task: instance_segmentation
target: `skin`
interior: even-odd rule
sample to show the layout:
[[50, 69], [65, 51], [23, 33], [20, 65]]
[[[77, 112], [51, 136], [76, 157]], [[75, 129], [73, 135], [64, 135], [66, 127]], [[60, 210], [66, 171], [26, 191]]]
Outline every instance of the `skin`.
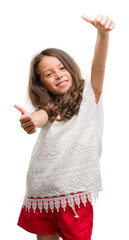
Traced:
[[[41, 81], [45, 87], [47, 89], [52, 93], [55, 95], [61, 95], [66, 93], [72, 86], [73, 81], [71, 75], [60, 60], [56, 57], [52, 56], [44, 56], [42, 60], [40, 62], [38, 66], [38, 70], [40, 74], [40, 77]], [[65, 80], [69, 80], [68, 81], [66, 85], [66, 86], [61, 87], [57, 86], [58, 83]]]
[[37, 235], [37, 240], [59, 240], [60, 238], [57, 232], [56, 234], [46, 235]]
[[115, 24], [109, 17], [101, 14], [96, 17], [97, 18], [92, 19], [84, 15], [82, 15], [82, 17], [85, 21], [90, 23], [91, 24], [96, 28], [97, 28], [97, 38], [95, 48], [94, 55], [92, 63], [91, 72], [91, 84], [95, 94], [96, 100], [96, 104], [99, 102], [100, 96], [102, 92], [103, 88], [104, 77], [105, 69], [105, 65], [107, 57], [108, 48], [109, 40], [109, 35], [110, 31], [114, 28]]
[[[113, 21], [107, 16], [100, 14], [94, 20], [84, 15], [81, 16], [85, 21], [89, 23], [97, 29], [97, 37], [92, 65], [91, 70], [91, 84], [94, 91], [96, 100], [96, 104], [98, 104], [103, 87], [104, 76], [106, 59], [107, 57], [109, 38], [109, 32], [113, 29], [115, 25]], [[55, 57], [44, 57], [41, 61], [39, 65], [39, 69], [41, 76], [41, 80], [45, 87], [54, 94], [64, 94], [72, 85], [72, 78], [69, 72], [65, 68], [64, 70], [62, 65], [59, 65], [60, 61]], [[22, 115], [20, 119], [21, 127], [29, 134], [34, 133], [37, 129], [37, 127], [42, 127], [48, 120], [47, 114], [44, 110], [40, 110], [36, 112], [31, 113], [31, 114], [24, 109], [18, 105], [14, 105], [15, 108], [20, 111]], [[59, 236], [57, 232], [56, 234], [46, 235], [37, 235], [37, 240], [59, 240]], [[60, 88], [55, 85], [60, 81], [66, 79], [66, 77], [69, 81], [68, 86]], [[49, 76], [46, 75], [47, 72]], [[50, 69], [48, 72], [48, 68]]]

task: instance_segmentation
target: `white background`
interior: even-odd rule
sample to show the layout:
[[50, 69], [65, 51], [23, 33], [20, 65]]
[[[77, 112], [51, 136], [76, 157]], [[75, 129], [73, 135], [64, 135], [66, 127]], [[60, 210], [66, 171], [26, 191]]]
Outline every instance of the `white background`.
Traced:
[[114, 240], [129, 239], [129, 185], [129, 149], [129, 116], [128, 112], [129, 92], [128, 64], [129, 46], [128, 3], [126, 0], [121, 1], [103, 0], [94, 1], [78, 0], [79, 1], [71, 0], [30, 0], [22, 1], [14, 0], [10, 1], [4, 0], [0, 5], [0, 49], [0, 65], [1, 69], [0, 77], [1, 89], [0, 93], [1, 115], [0, 119], [1, 135], [1, 145], [0, 192], [0, 217], [1, 239], [12, 239], [27, 240], [36, 239], [35, 236], [25, 231], [17, 226], [17, 222], [20, 212], [25, 191], [26, 175], [29, 163], [31, 152], [40, 130], [36, 134], [30, 135], [23, 131], [20, 125], [19, 119], [21, 115], [13, 106], [17, 103], [30, 111], [32, 110], [27, 100], [27, 88], [30, 62], [33, 56], [42, 50], [49, 47], [54, 47], [62, 49], [69, 53], [75, 60], [82, 71], [82, 76], [89, 75], [93, 56], [95, 43], [97, 34], [97, 30], [90, 24], [84, 21], [81, 17], [82, 13], [94, 18], [101, 13], [110, 16], [116, 24], [115, 28], [110, 34], [110, 41], [103, 92], [104, 108], [104, 115], [103, 152], [100, 160], [103, 184], [103, 191], [100, 195], [98, 202], [94, 206], [94, 227], [92, 240]]

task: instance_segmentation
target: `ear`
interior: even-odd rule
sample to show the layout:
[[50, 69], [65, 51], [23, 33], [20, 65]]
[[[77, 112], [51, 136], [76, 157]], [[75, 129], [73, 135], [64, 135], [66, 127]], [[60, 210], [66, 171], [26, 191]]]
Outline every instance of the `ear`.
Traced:
[[46, 86], [40, 86], [40, 89], [43, 91], [48, 92], [48, 90], [44, 87]]

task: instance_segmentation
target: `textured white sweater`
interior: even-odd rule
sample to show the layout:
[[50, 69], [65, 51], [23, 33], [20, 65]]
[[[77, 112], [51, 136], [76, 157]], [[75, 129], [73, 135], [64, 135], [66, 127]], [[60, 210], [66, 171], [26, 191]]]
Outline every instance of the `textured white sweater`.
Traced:
[[27, 176], [27, 183], [26, 192], [24, 200], [24, 204], [29, 210], [32, 205], [34, 212], [38, 206], [42, 213], [42, 208], [45, 208], [47, 212], [49, 207], [53, 211], [55, 206], [58, 212], [61, 205], [65, 211], [66, 204], [71, 204], [71, 200], [80, 206], [80, 200], [86, 205], [87, 196], [91, 203], [97, 198], [98, 192], [102, 190], [101, 176], [100, 171], [100, 165], [99, 160], [101, 155], [102, 149], [103, 118], [103, 111], [102, 94], [98, 104], [96, 104], [95, 97], [90, 81], [86, 80], [85, 83], [85, 87], [83, 92], [83, 96], [78, 115], [74, 115], [71, 120], [59, 122], [55, 121], [52, 123], [49, 121], [42, 127], [32, 153]]

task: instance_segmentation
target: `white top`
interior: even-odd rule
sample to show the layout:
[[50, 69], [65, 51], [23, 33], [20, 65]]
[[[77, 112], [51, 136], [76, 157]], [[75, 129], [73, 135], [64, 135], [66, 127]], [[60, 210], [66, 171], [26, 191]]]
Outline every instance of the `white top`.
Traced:
[[[90, 81], [86, 80], [84, 89], [83, 96], [78, 115], [74, 115], [71, 120], [59, 122], [55, 121], [52, 123], [49, 121], [42, 127], [32, 153], [27, 178], [27, 185], [24, 203], [28, 209], [32, 206], [35, 212], [37, 205], [42, 212], [43, 206], [47, 211], [49, 206], [53, 212], [54, 203], [58, 211], [61, 204], [65, 211], [66, 201], [70, 203], [69, 197], [73, 196], [75, 201], [79, 206], [79, 195], [84, 204], [86, 203], [86, 195], [91, 202], [98, 196], [98, 192], [102, 190], [102, 188], [99, 159], [101, 155], [102, 149], [103, 118], [103, 111], [102, 94], [98, 104], [96, 104], [95, 97]], [[77, 193], [82, 192], [81, 195]], [[55, 196], [59, 197], [53, 198]]]

